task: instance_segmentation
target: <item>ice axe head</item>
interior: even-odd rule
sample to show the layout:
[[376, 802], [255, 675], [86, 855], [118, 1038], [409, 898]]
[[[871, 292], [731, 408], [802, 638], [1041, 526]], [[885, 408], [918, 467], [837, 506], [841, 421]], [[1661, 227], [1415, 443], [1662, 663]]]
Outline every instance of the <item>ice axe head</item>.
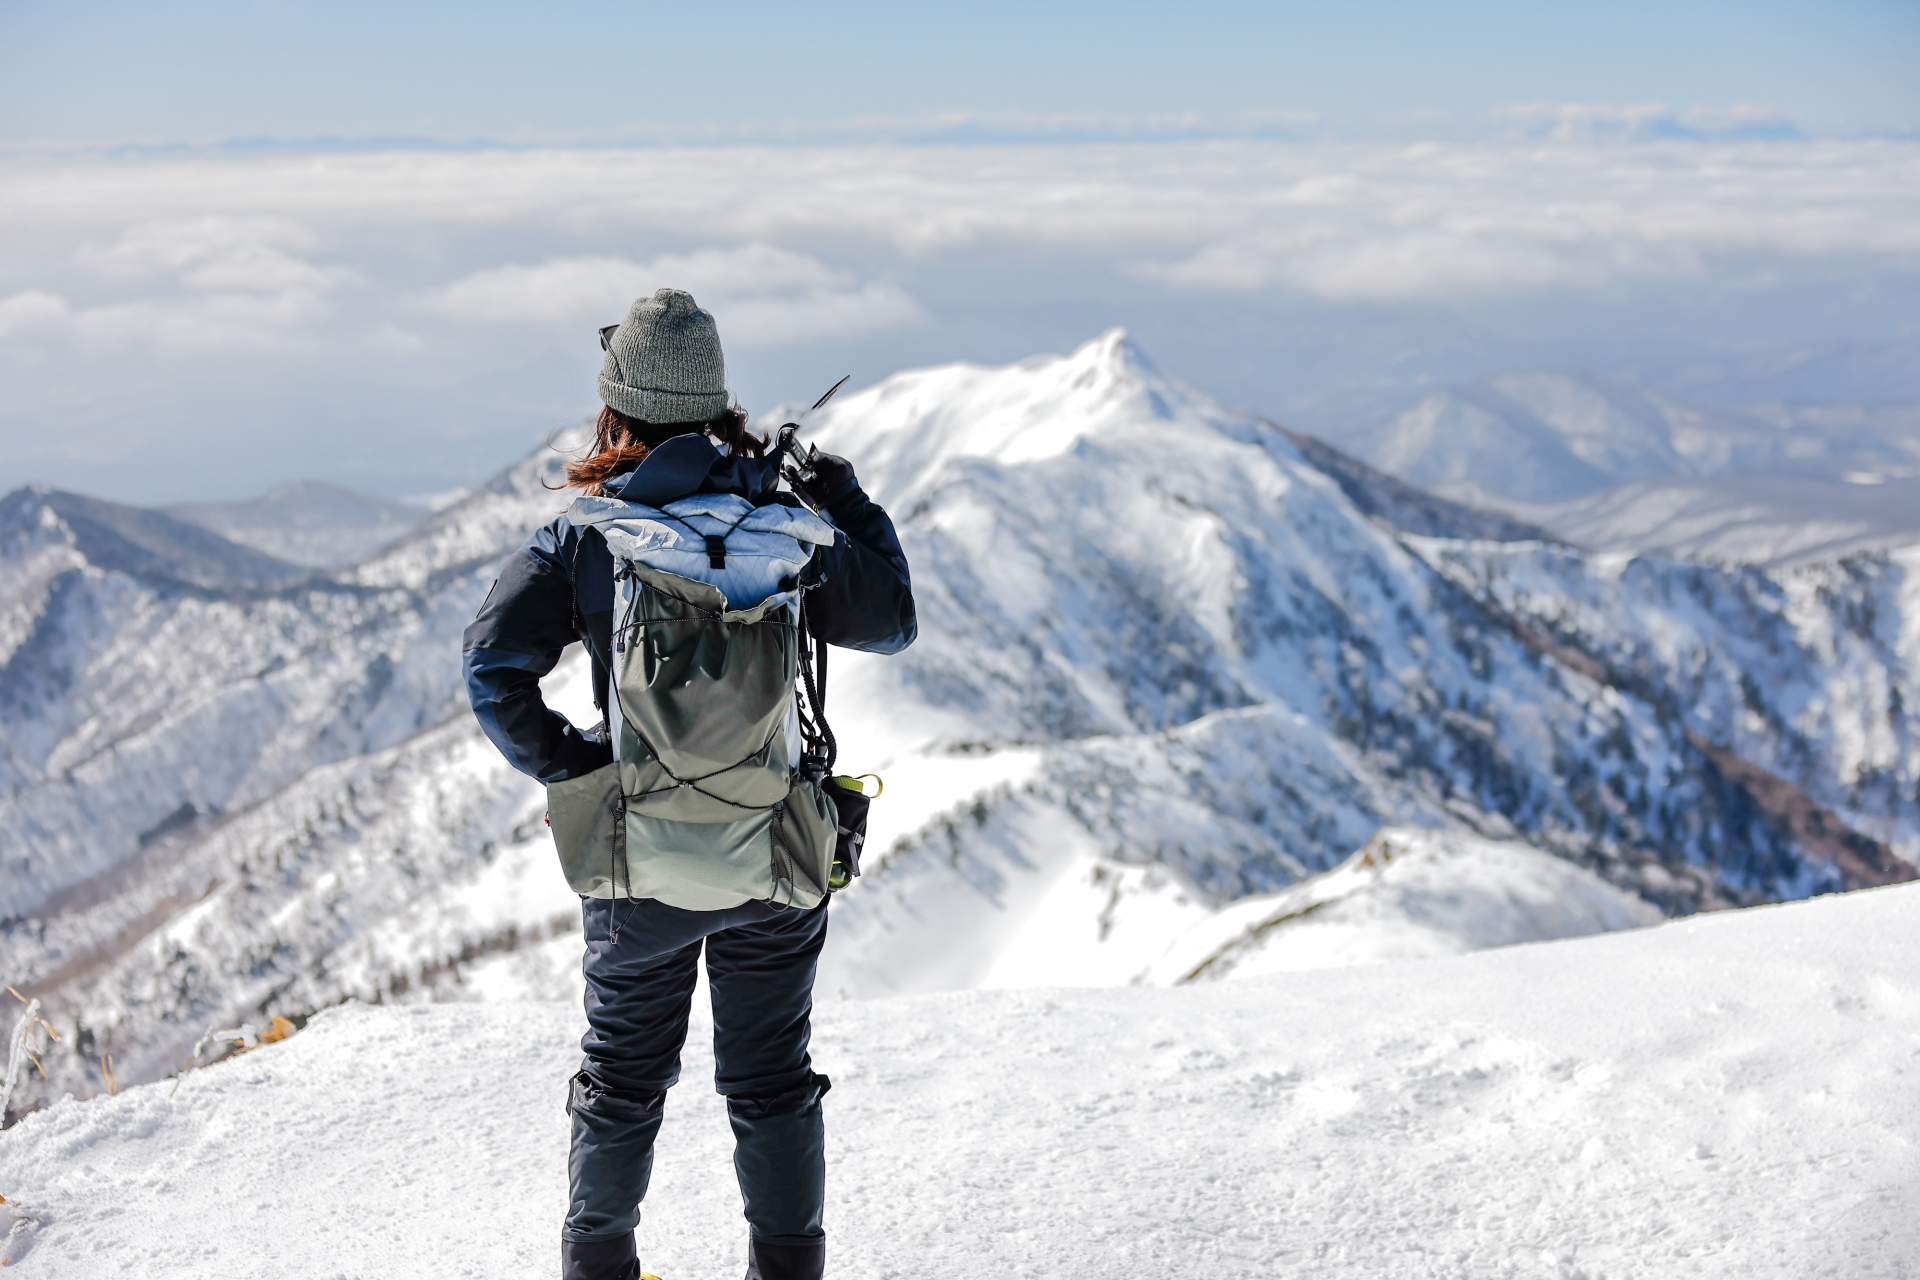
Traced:
[[[796, 439], [800, 425], [796, 421], [782, 424], [777, 433], [773, 456], [776, 466], [788, 459], [792, 459], [793, 466], [781, 468], [781, 473], [790, 483], [810, 481], [815, 476], [813, 462], [817, 452], [815, 445], [801, 446]], [[807, 416], [827, 403], [849, 379], [851, 375], [845, 375], [828, 389], [802, 416]]]
[[[801, 446], [795, 437], [800, 425], [790, 421], [779, 428], [773, 453], [774, 461], [788, 481], [811, 479], [813, 472], [812, 462], [816, 450], [814, 446]], [[792, 465], [782, 466], [788, 459], [792, 459]]]

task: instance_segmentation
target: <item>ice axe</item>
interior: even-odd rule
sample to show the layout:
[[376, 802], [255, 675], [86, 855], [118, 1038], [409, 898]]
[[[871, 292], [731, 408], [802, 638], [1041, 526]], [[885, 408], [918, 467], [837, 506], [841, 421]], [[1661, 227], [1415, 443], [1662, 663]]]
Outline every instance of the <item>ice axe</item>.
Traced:
[[[790, 484], [796, 486], [814, 478], [813, 463], [818, 448], [811, 445], [802, 448], [795, 438], [801, 425], [797, 422], [788, 422], [779, 427], [773, 452], [773, 462]], [[850, 378], [850, 374], [844, 376], [832, 386], [800, 416], [805, 418], [826, 404]], [[793, 465], [782, 467], [781, 463], [790, 459]]]

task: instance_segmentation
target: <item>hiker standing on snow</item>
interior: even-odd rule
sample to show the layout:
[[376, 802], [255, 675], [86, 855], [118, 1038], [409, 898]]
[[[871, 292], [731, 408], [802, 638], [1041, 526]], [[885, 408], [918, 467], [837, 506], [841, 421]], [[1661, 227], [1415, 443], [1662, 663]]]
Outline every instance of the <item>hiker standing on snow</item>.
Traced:
[[[712, 994], [717, 1088], [726, 1098], [749, 1234], [748, 1280], [818, 1280], [824, 1269], [822, 1076], [808, 1057], [812, 984], [828, 921], [827, 892], [844, 881], [848, 821], [833, 799], [832, 740], [822, 718], [825, 648], [810, 662], [816, 641], [884, 654], [902, 650], [917, 634], [907, 563], [887, 514], [864, 494], [846, 460], [817, 454], [787, 476], [799, 496], [780, 490], [780, 470], [728, 394], [715, 320], [685, 292], [664, 288], [632, 305], [623, 323], [602, 332], [601, 411], [590, 450], [565, 472], [584, 495], [510, 558], [464, 638], [465, 674], [480, 725], [515, 767], [548, 784], [549, 819], [568, 879], [583, 901], [587, 1020], [582, 1069], [571, 1080], [570, 1205], [561, 1236], [565, 1280], [632, 1280], [641, 1275], [634, 1236], [668, 1088], [676, 1082], [702, 948]], [[575, 640], [590, 653], [600, 727], [584, 732], [544, 705], [538, 684]], [[795, 697], [796, 680], [812, 694], [806, 708]]]

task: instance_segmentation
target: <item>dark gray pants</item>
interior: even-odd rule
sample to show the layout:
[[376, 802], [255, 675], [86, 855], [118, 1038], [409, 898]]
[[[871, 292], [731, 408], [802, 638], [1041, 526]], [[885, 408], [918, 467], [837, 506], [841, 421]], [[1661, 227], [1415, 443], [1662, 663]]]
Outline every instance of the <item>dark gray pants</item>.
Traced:
[[829, 1082], [812, 1071], [808, 1052], [812, 985], [827, 923], [827, 907], [801, 912], [756, 902], [718, 912], [688, 912], [652, 900], [583, 900], [587, 1029], [582, 1041], [584, 1062], [571, 1087], [570, 1205], [563, 1231], [563, 1269], [569, 1280], [610, 1280], [632, 1274], [633, 1242], [667, 1090], [677, 1081], [701, 952], [705, 950], [713, 1010], [717, 1089], [725, 1097], [736, 1142], [735, 1165], [753, 1244], [768, 1258], [800, 1251], [816, 1276], [824, 1238], [821, 1221], [824, 1186], [824, 1140], [820, 1098]]

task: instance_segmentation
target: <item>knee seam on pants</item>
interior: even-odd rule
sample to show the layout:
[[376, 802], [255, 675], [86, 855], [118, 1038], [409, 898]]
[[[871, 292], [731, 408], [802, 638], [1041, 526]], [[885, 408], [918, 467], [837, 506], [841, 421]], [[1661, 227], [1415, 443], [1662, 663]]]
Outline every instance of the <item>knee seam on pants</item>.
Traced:
[[650, 1120], [663, 1113], [666, 1091], [623, 1093], [610, 1089], [583, 1070], [576, 1073], [570, 1082], [567, 1109], [569, 1114], [580, 1113], [636, 1121]]
[[632, 1228], [609, 1235], [585, 1236], [573, 1234], [562, 1228], [562, 1240], [567, 1243], [578, 1244], [602, 1244], [632, 1240], [634, 1233]]
[[823, 1074], [814, 1073], [808, 1083], [770, 1096], [755, 1096], [739, 1095], [727, 1097], [727, 1107], [730, 1115], [746, 1118], [761, 1118], [803, 1110], [823, 1097], [833, 1087], [830, 1078]]

